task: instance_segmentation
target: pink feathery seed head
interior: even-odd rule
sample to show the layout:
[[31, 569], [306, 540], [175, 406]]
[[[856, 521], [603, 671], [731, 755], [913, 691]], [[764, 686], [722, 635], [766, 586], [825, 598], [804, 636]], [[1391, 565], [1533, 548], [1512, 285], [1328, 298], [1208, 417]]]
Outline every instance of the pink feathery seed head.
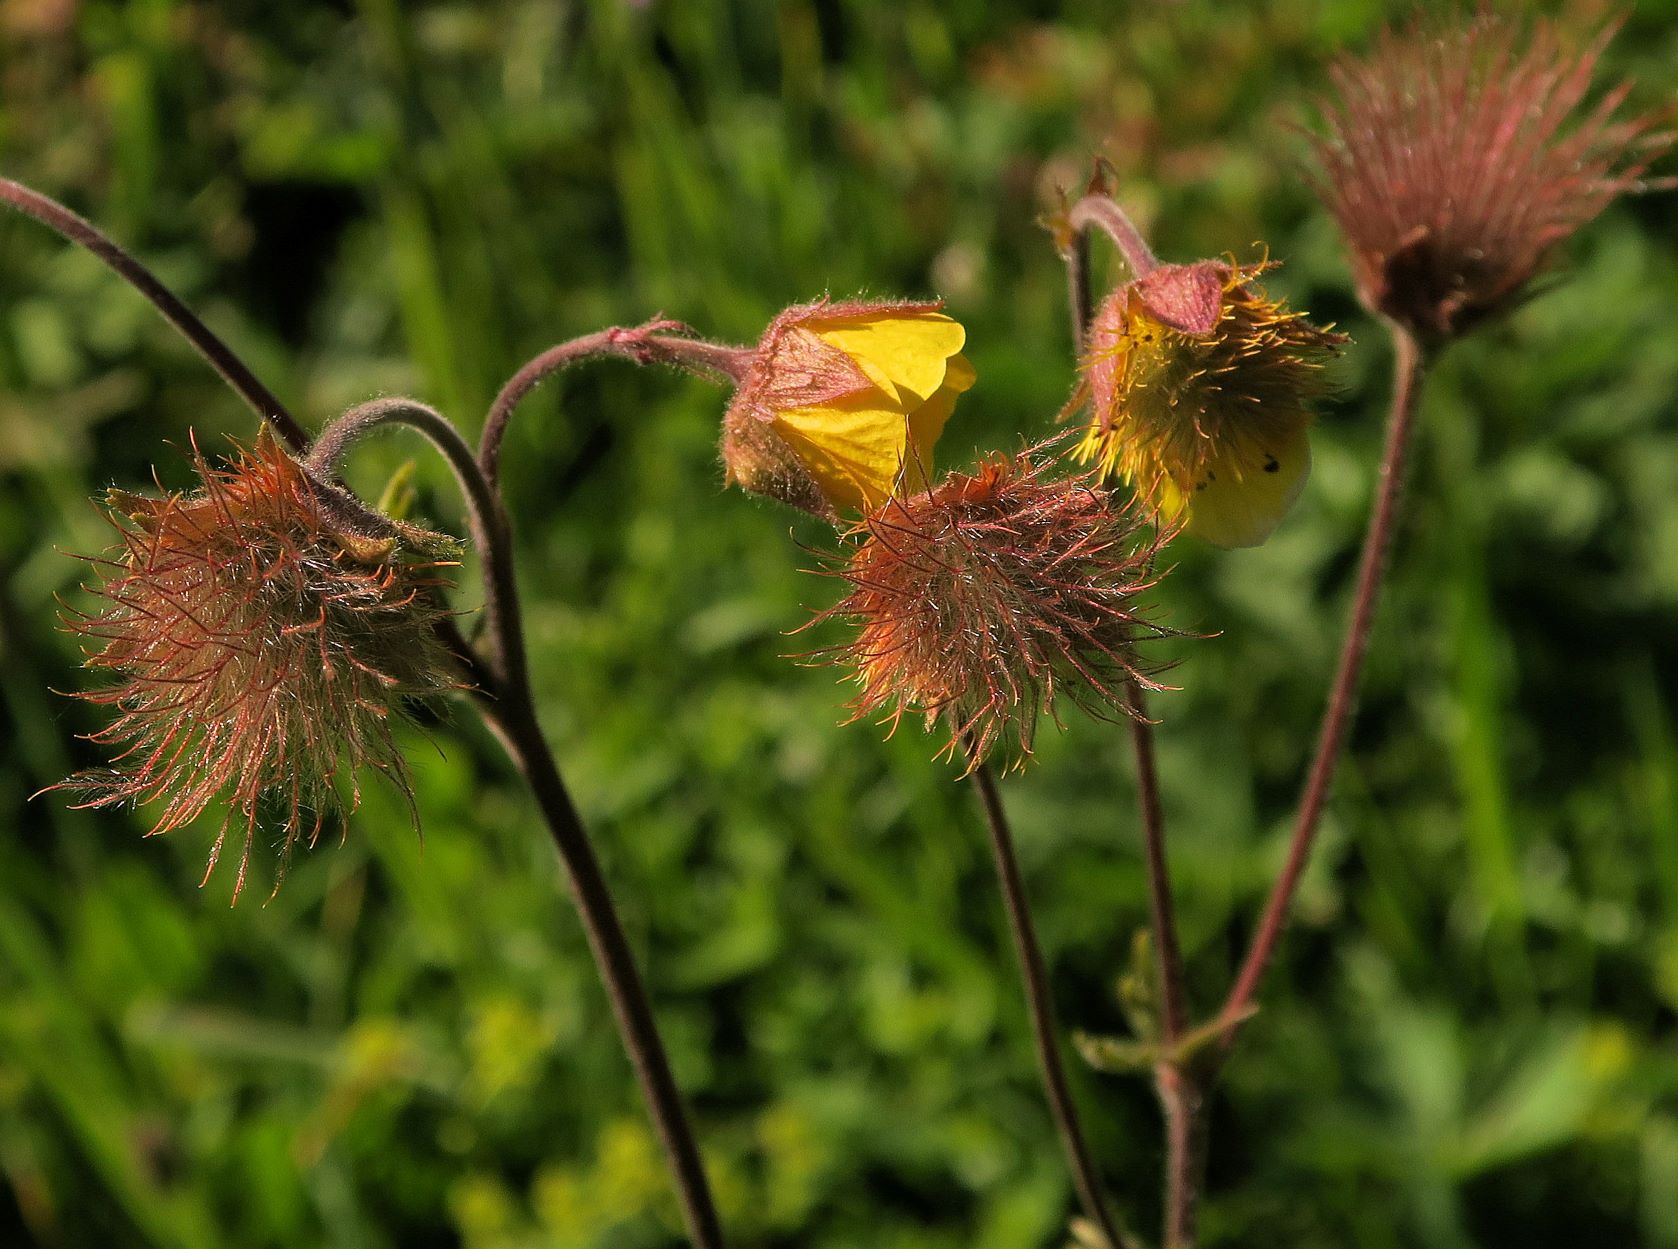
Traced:
[[1051, 478], [1054, 461], [1045, 444], [1014, 454], [990, 456], [972, 474], [952, 472], [930, 491], [887, 502], [856, 525], [849, 562], [833, 572], [851, 587], [843, 599], [811, 621], [844, 620], [856, 628], [852, 639], [820, 654], [850, 670], [860, 688], [851, 705], [855, 719], [883, 711], [893, 729], [906, 713], [922, 715], [929, 731], [942, 719], [952, 733], [943, 753], [973, 767], [1000, 748], [1011, 767], [1024, 765], [1040, 715], [1054, 716], [1060, 695], [1098, 715], [1132, 714], [1126, 683], [1161, 689], [1137, 651], [1138, 643], [1170, 632], [1142, 616], [1142, 598], [1157, 582], [1154, 563], [1164, 537], [1097, 484], [1092, 474]]
[[81, 772], [56, 786], [82, 795], [84, 807], [161, 804], [152, 834], [178, 829], [220, 798], [229, 806], [204, 875], [207, 880], [234, 819], [244, 826], [244, 845], [234, 890], [235, 901], [244, 883], [259, 813], [274, 812], [283, 835], [280, 867], [300, 836], [314, 842], [329, 812], [354, 810], [360, 800], [359, 775], [364, 767], [387, 776], [412, 804], [407, 767], [394, 738], [394, 724], [411, 698], [437, 694], [460, 684], [434, 626], [448, 613], [439, 596], [454, 540], [403, 524], [372, 533], [336, 486], [316, 480], [265, 432], [252, 449], [215, 468], [193, 447], [199, 490], [153, 498], [113, 492], [106, 505], [122, 544], [96, 563], [100, 608], [90, 614], [72, 613], [68, 626], [87, 641], [85, 667], [110, 674], [110, 686], [78, 697], [113, 710], [114, 720], [90, 738], [115, 750], [111, 766]]
[[1333, 91], [1317, 103], [1325, 133], [1313, 137], [1320, 194], [1337, 221], [1350, 253], [1361, 300], [1369, 307], [1432, 343], [1446, 342], [1515, 304], [1556, 247], [1622, 194], [1638, 189], [1645, 170], [1678, 139], [1673, 108], [1628, 117], [1620, 115], [1631, 84], [1618, 84], [1593, 105], [1585, 105], [1596, 63], [1616, 26], [1607, 26], [1584, 50], [1571, 49], [1550, 20], [1528, 24], [1484, 11], [1462, 26], [1444, 26], [1418, 16], [1405, 28], [1384, 32], [1367, 58], [1345, 57], [1331, 69]]

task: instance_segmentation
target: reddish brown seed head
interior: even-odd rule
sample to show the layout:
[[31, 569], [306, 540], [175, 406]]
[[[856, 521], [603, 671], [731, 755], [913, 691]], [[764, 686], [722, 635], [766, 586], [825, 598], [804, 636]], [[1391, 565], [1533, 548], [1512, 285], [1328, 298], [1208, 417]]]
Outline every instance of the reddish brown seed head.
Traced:
[[229, 807], [205, 873], [213, 869], [231, 821], [243, 825], [245, 839], [233, 897], [243, 886], [259, 815], [271, 814], [282, 833], [282, 862], [301, 835], [313, 842], [329, 813], [357, 806], [362, 768], [384, 774], [411, 801], [407, 767], [394, 738], [393, 723], [410, 697], [437, 693], [458, 684], [434, 627], [442, 616], [441, 537], [403, 526], [380, 535], [346, 517], [336, 489], [315, 481], [266, 434], [253, 449], [216, 468], [193, 448], [200, 489], [153, 499], [114, 493], [107, 504], [122, 545], [98, 561], [100, 608], [71, 618], [70, 627], [88, 641], [86, 667], [111, 674], [110, 686], [78, 696], [112, 709], [116, 718], [91, 738], [116, 750], [111, 766], [77, 773], [60, 786], [83, 795], [87, 807], [160, 803], [152, 834], [178, 829], [221, 798]]
[[854, 638], [824, 654], [852, 671], [861, 690], [851, 704], [856, 718], [883, 711], [894, 728], [906, 713], [923, 715], [929, 730], [941, 718], [952, 732], [945, 752], [954, 758], [964, 750], [970, 767], [999, 749], [1013, 766], [1029, 757], [1039, 715], [1051, 715], [1061, 694], [1099, 715], [1130, 711], [1125, 685], [1132, 679], [1157, 690], [1136, 650], [1137, 642], [1163, 631], [1140, 615], [1140, 597], [1155, 584], [1153, 565], [1161, 537], [1085, 475], [1058, 479], [1046, 475], [1050, 457], [1040, 449], [992, 457], [973, 474], [950, 473], [932, 490], [888, 502], [858, 523], [853, 554], [837, 574], [850, 584], [848, 595], [812, 623], [837, 618], [855, 625]]
[[1612, 27], [1579, 52], [1547, 20], [1528, 27], [1513, 19], [1483, 13], [1463, 27], [1443, 27], [1418, 18], [1405, 28], [1385, 32], [1367, 58], [1344, 58], [1332, 69], [1333, 93], [1318, 102], [1326, 133], [1315, 138], [1320, 193], [1336, 218], [1351, 256], [1361, 299], [1370, 308], [1435, 344], [1460, 335], [1516, 303], [1557, 246], [1620, 195], [1636, 188], [1649, 163], [1674, 144], [1673, 111], [1620, 117], [1629, 84], [1619, 84], [1593, 105], [1586, 105], [1594, 69]]

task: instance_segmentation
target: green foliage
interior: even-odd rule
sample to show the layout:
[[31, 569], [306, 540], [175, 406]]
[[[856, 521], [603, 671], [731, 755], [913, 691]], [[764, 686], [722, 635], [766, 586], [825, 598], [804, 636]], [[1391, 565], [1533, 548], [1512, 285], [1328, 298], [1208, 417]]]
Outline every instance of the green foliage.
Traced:
[[[520, 0], [312, 7], [14, 0], [0, 7], [0, 166], [66, 199], [143, 254], [312, 424], [373, 393], [414, 393], [472, 428], [503, 376], [551, 341], [662, 311], [723, 339], [750, 340], [781, 306], [819, 294], [945, 295], [981, 377], [945, 436], [947, 461], [1045, 433], [1071, 385], [1060, 267], [1034, 218], [1103, 151], [1166, 259], [1272, 249], [1275, 293], [1354, 334], [1302, 506], [1266, 547], [1230, 554], [1184, 546], [1160, 597], [1170, 623], [1217, 636], [1173, 644], [1182, 691], [1159, 699], [1161, 760], [1194, 1001], [1214, 1005], [1275, 864], [1327, 676], [1376, 453], [1387, 366], [1382, 336], [1353, 305], [1332, 232], [1298, 173], [1297, 121], [1333, 50], [1364, 39], [1387, 7], [1356, 0], [1188, 1], [1042, 17], [1043, 6], [847, 0], [718, 5]], [[1451, 352], [1427, 389], [1418, 468], [1351, 753], [1283, 955], [1214, 1109], [1208, 1246], [1678, 1245], [1678, 432], [1678, 221], [1671, 195], [1621, 205], [1582, 235], [1565, 276], [1508, 323]], [[48, 694], [82, 682], [53, 605], [83, 574], [62, 554], [106, 545], [90, 493], [184, 481], [188, 430], [213, 452], [252, 421], [144, 305], [99, 266], [23, 220], [0, 220], [0, 1243], [631, 1248], [674, 1243], [677, 1214], [547, 841], [499, 751], [464, 710], [412, 741], [424, 842], [387, 793], [296, 865], [276, 899], [227, 909], [228, 875], [194, 888], [214, 825], [144, 842], [144, 815], [92, 817], [28, 795], [90, 759], [91, 711]], [[712, 450], [723, 397], [703, 384], [607, 363], [543, 388], [514, 427], [506, 465], [544, 716], [618, 891], [739, 1246], [1013, 1249], [1064, 1242], [1070, 1192], [1043, 1105], [974, 803], [919, 735], [842, 726], [830, 673], [786, 662], [824, 638], [784, 636], [837, 589], [801, 573], [820, 528], [723, 490]], [[1077, 717], [1006, 790], [1068, 1027], [1126, 1035], [1110, 985], [1146, 912], [1123, 735]], [[1143, 1080], [1077, 1071], [1099, 1158], [1133, 1225], [1154, 1224], [1160, 1129]], [[1678, 86], [1678, 8], [1641, 4], [1608, 56], [1652, 102]], [[415, 515], [459, 526], [445, 474], [418, 446], [393, 437], [359, 454], [351, 476], [372, 498], [410, 457]]]

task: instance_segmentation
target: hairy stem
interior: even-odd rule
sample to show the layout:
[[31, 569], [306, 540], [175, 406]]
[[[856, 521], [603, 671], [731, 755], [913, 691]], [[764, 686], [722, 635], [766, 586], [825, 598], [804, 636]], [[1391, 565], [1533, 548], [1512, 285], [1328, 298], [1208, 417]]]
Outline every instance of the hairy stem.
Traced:
[[1182, 1249], [1193, 1244], [1201, 1175], [1207, 1141], [1203, 1114], [1204, 1093], [1197, 1074], [1176, 1056], [1176, 1048], [1188, 1029], [1188, 1008], [1184, 968], [1178, 935], [1152, 741], [1152, 726], [1145, 718], [1144, 690], [1132, 681], [1128, 690], [1150, 908], [1160, 999], [1161, 1049], [1168, 1057], [1155, 1065], [1155, 1083], [1166, 1128], [1165, 1207], [1164, 1249]]
[[484, 713], [528, 782], [561, 856], [591, 950], [607, 989], [614, 1015], [675, 1181], [688, 1235], [695, 1249], [721, 1249], [724, 1240], [697, 1143], [680, 1089], [676, 1084], [643, 983], [597, 859], [524, 689], [505, 702], [485, 704]]
[[495, 496], [480, 472], [469, 445], [452, 422], [431, 406], [412, 399], [398, 397], [374, 399], [347, 410], [323, 429], [304, 461], [307, 470], [318, 479], [335, 478], [346, 454], [357, 441], [381, 427], [403, 426], [423, 433], [449, 464], [467, 502], [467, 515], [473, 547], [487, 551], [495, 512]]
[[1163, 1249], [1190, 1249], [1195, 1244], [1199, 1201], [1209, 1142], [1205, 1102], [1206, 1088], [1198, 1074], [1184, 1063], [1164, 1063], [1156, 1069], [1156, 1085], [1167, 1127]]
[[[1174, 1051], [1187, 1030], [1189, 1014], [1185, 974], [1171, 888], [1163, 809], [1155, 764], [1152, 723], [1147, 716], [1145, 690], [1133, 680], [1127, 686], [1139, 813], [1149, 892], [1150, 919], [1161, 1000], [1161, 1049], [1170, 1056], [1156, 1065], [1155, 1081], [1166, 1131], [1164, 1242], [1166, 1249], [1181, 1249], [1193, 1243], [1200, 1184], [1208, 1141], [1203, 1112], [1205, 1093], [1198, 1076], [1176, 1058]], [[1094, 305], [1090, 274], [1089, 229], [1102, 228], [1115, 240], [1134, 274], [1141, 276], [1159, 264], [1126, 214], [1108, 196], [1090, 195], [1078, 201], [1068, 213], [1074, 236], [1066, 260], [1069, 304], [1075, 345], [1081, 354], [1086, 343]]]
[[1158, 267], [1160, 263], [1138, 229], [1120, 206], [1107, 195], [1092, 194], [1075, 201], [1068, 213], [1068, 221], [1073, 230], [1081, 237], [1089, 228], [1099, 228], [1108, 234], [1118, 248], [1135, 277], [1144, 277]]
[[1143, 689], [1134, 681], [1129, 684], [1127, 695], [1131, 712], [1130, 728], [1136, 765], [1143, 847], [1148, 881], [1150, 911], [1160, 984], [1162, 1037], [1169, 1048], [1181, 1039], [1188, 1028], [1188, 1011], [1185, 977], [1171, 889], [1162, 810], [1155, 765], [1151, 723], [1147, 720]]
[[308, 435], [279, 399], [260, 381], [244, 362], [140, 261], [88, 221], [55, 200], [16, 181], [0, 177], [0, 200], [88, 250], [142, 294], [191, 344], [241, 398], [280, 435], [296, 454], [308, 447]]
[[355, 441], [383, 426], [402, 424], [424, 433], [447, 459], [466, 497], [473, 539], [485, 563], [487, 633], [491, 650], [487, 686], [480, 689], [479, 708], [529, 784], [566, 869], [569, 885], [620, 1031], [672, 1171], [690, 1238], [697, 1249], [721, 1249], [723, 1239], [696, 1141], [679, 1088], [675, 1082], [650, 1003], [598, 861], [539, 724], [530, 687], [511, 558], [510, 526], [504, 509], [467, 443], [448, 419], [429, 406], [407, 399], [380, 399], [349, 410], [324, 431], [306, 464], [312, 473], [328, 478]]
[[1059, 1050], [1059, 1031], [1048, 983], [1048, 977], [1017, 861], [1008, 822], [990, 769], [983, 762], [974, 764], [971, 775], [981, 799], [1012, 938], [1020, 964], [1037, 1058], [1050, 1109], [1064, 1148], [1081, 1205], [1112, 1246], [1121, 1249], [1129, 1243], [1110, 1212], [1086, 1142], [1077, 1108], [1070, 1092]]
[[1393, 539], [1426, 357], [1419, 343], [1406, 329], [1391, 326], [1395, 345], [1394, 386], [1376, 492], [1362, 550], [1350, 616], [1312, 760], [1303, 790], [1285, 863], [1274, 884], [1239, 973], [1219, 1015], [1227, 1028], [1224, 1045], [1232, 1043], [1234, 1026], [1246, 1016], [1286, 925], [1289, 908], [1313, 845], [1350, 722], [1375, 613]]
[[484, 476], [493, 487], [498, 484], [501, 449], [509, 419], [522, 400], [548, 377], [585, 360], [606, 357], [626, 358], [641, 364], [664, 363], [735, 383], [743, 380], [750, 355], [750, 350], [678, 336], [686, 328], [678, 322], [656, 319], [636, 328], [614, 327], [561, 343], [532, 358], [507, 381], [495, 398], [487, 414], [480, 439], [479, 460]]
[[[414, 399], [381, 398], [358, 405], [335, 418], [322, 432], [305, 460], [305, 467], [318, 481], [328, 482], [335, 477], [346, 454], [357, 441], [382, 427], [405, 426], [424, 434], [448, 462], [466, 502], [470, 541], [485, 561], [486, 582], [493, 577], [490, 552], [500, 543], [501, 510], [499, 501], [480, 470], [471, 449], [455, 425], [435, 409]], [[486, 678], [498, 688], [507, 685], [508, 675], [499, 639], [503, 636], [499, 618], [505, 593], [485, 593], [485, 615], [490, 652], [487, 658], [473, 653], [475, 683], [482, 689]], [[369, 511], [374, 520], [389, 522]], [[465, 647], [456, 629], [453, 636]]]

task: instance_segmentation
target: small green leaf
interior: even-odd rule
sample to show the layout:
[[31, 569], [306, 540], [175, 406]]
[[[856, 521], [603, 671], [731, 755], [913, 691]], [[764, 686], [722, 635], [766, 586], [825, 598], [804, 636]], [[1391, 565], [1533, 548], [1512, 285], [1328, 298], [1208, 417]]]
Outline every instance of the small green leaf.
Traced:
[[1160, 994], [1151, 937], [1147, 929], [1139, 929], [1133, 936], [1129, 968], [1117, 980], [1116, 993], [1119, 1004], [1134, 1033], [1145, 1040], [1157, 1039]]
[[416, 471], [416, 462], [410, 459], [405, 461], [391, 474], [384, 487], [376, 507], [379, 513], [393, 520], [405, 520], [410, 516], [417, 500], [417, 493], [412, 484]]
[[1074, 1034], [1073, 1042], [1083, 1059], [1096, 1070], [1118, 1074], [1149, 1072], [1160, 1059], [1161, 1052], [1158, 1046], [1150, 1042], [1120, 1038], [1096, 1036], [1079, 1032]]

